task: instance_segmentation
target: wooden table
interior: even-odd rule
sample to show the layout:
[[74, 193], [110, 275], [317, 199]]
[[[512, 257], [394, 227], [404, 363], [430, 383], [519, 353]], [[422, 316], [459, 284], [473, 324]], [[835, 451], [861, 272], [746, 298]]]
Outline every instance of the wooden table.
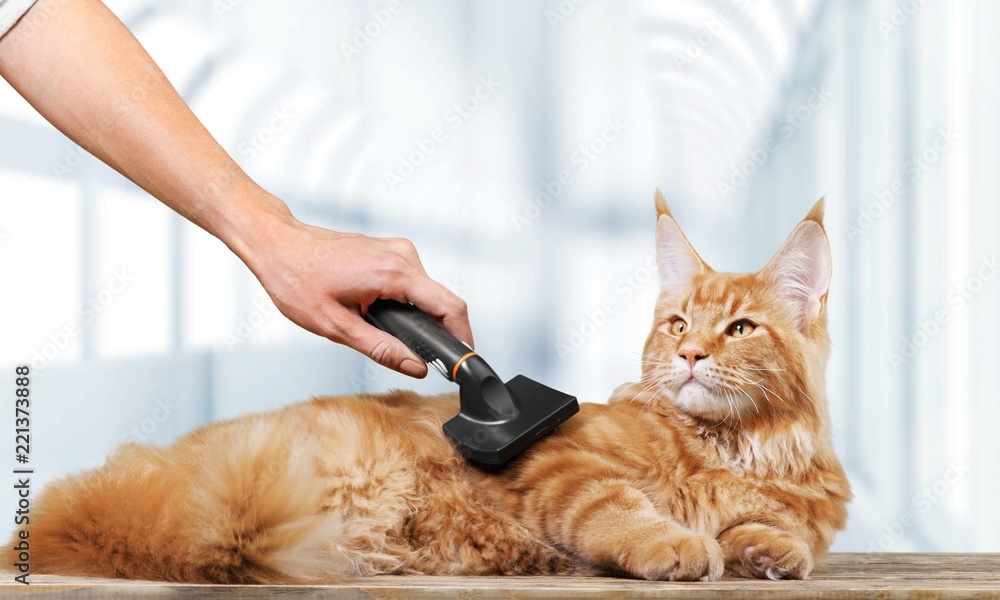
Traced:
[[661, 598], [783, 599], [788, 598], [1000, 598], [1000, 554], [883, 554], [839, 553], [822, 558], [809, 581], [764, 581], [731, 579], [712, 583], [669, 583], [610, 578], [534, 577], [451, 577], [393, 576], [346, 579], [338, 584], [318, 586], [214, 586], [31, 575], [31, 586], [13, 583], [13, 573], [3, 572], [0, 595], [37, 598], [125, 598], [148, 597], [201, 598], [261, 598], [273, 596], [285, 598], [388, 599], [462, 599]]

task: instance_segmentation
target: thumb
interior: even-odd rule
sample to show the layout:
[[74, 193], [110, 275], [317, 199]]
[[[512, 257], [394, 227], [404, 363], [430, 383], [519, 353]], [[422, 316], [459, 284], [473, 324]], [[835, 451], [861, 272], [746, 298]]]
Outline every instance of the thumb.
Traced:
[[397, 338], [367, 323], [359, 317], [351, 318], [350, 324], [343, 328], [345, 344], [366, 355], [379, 364], [406, 375], [416, 378], [424, 378], [427, 373], [427, 365]]

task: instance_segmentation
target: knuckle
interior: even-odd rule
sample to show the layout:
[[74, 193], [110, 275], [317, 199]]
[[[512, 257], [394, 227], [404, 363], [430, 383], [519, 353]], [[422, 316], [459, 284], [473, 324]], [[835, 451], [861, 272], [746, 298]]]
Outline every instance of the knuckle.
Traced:
[[329, 317], [320, 321], [318, 325], [320, 334], [328, 339], [337, 343], [350, 345], [353, 341], [350, 336], [346, 335], [340, 324], [338, 319]]
[[406, 255], [413, 256], [417, 256], [417, 251], [415, 245], [409, 240], [405, 238], [395, 238], [392, 240], [396, 250]]
[[410, 271], [411, 265], [401, 254], [391, 253], [385, 256], [383, 263], [383, 269], [393, 276], [397, 276]]
[[394, 356], [392, 340], [384, 339], [377, 343], [370, 353], [370, 358], [381, 365], [390, 366], [394, 365], [393, 355]]

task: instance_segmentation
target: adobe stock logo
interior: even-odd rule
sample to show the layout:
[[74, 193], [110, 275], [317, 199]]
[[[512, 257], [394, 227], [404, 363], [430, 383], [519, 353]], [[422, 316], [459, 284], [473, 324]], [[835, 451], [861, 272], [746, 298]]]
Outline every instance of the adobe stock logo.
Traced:
[[555, 345], [555, 349], [561, 361], [565, 362], [568, 358], [586, 345], [620, 308], [627, 307], [627, 302], [644, 286], [656, 279], [657, 267], [655, 255], [651, 254], [632, 273], [621, 278], [613, 286], [613, 293], [602, 302], [587, 312], [584, 320], [576, 326], [571, 328], [567, 337]]
[[558, 5], [556, 10], [547, 10], [545, 14], [550, 27], [554, 32], [563, 24], [567, 22], [570, 17], [574, 15], [578, 7], [585, 3], [588, 0], [561, 0]]
[[900, 513], [896, 519], [884, 525], [876, 540], [868, 540], [868, 552], [890, 551], [894, 549], [897, 543], [903, 540], [907, 531], [917, 525], [920, 517], [928, 513], [957, 486], [959, 485], [971, 468], [961, 460], [951, 460], [942, 476], [913, 495], [912, 500], [913, 510], [908, 510]]
[[1000, 272], [1000, 259], [995, 255], [988, 258], [984, 257], [975, 273], [967, 278], [964, 282], [952, 288], [946, 295], [947, 306], [936, 311], [929, 317], [920, 322], [917, 330], [910, 335], [901, 339], [900, 345], [896, 351], [889, 352], [887, 356], [890, 366], [897, 372], [900, 366], [909, 362], [951, 321], [953, 315], [963, 310], [968, 303]]
[[135, 278], [123, 269], [115, 269], [106, 286], [95, 295], [87, 299], [78, 307], [77, 318], [67, 322], [63, 328], [48, 334], [46, 342], [39, 348], [33, 351], [31, 363], [33, 369], [37, 372], [41, 372], [66, 349], [70, 346], [71, 342], [82, 334], [82, 325], [91, 323], [112, 304], [115, 299], [126, 290]]
[[342, 42], [340, 46], [343, 55], [348, 62], [370, 45], [375, 38], [391, 23], [394, 17], [401, 13], [403, 8], [399, 0], [390, 0], [383, 9], [371, 10], [371, 18], [361, 26], [355, 28], [352, 43]]
[[247, 315], [239, 319], [235, 327], [224, 335], [223, 341], [225, 342], [228, 351], [232, 352], [237, 346], [242, 344], [251, 338], [258, 329], [272, 316], [278, 312], [277, 308], [271, 301], [261, 299], [254, 305], [254, 309]]
[[169, 420], [178, 410], [178, 405], [174, 403], [172, 399], [168, 397], [162, 397], [155, 400], [155, 406], [137, 425], [133, 425], [122, 439], [123, 442], [133, 441], [141, 443], [147, 443], [152, 435], [158, 430], [161, 425]]
[[[729, 26], [736, 20], [738, 14], [728, 9], [723, 9], [713, 16], [702, 21], [703, 28], [693, 35], [687, 38], [683, 47], [683, 51], [679, 50], [675, 51], [674, 58], [675, 66], [681, 71], [701, 57], [714, 43], [717, 39], [724, 35]], [[736, 0], [735, 3], [739, 9], [745, 11], [749, 5], [749, 0]]]
[[577, 174], [582, 174], [608, 150], [609, 146], [624, 134], [629, 127], [621, 118], [606, 118], [601, 134], [580, 145], [570, 157], [570, 162], [573, 168], [567, 168], [559, 172], [558, 176], [542, 184], [542, 190], [534, 197], [527, 198], [524, 209], [512, 215], [512, 221], [518, 233], [522, 233], [528, 225], [540, 218], [542, 212], [575, 183]]
[[443, 145], [447, 142], [450, 132], [457, 130], [480, 109], [501, 85], [492, 75], [478, 77], [477, 85], [472, 92], [446, 109], [442, 116], [443, 124], [430, 131], [428, 135], [414, 141], [412, 150], [398, 156], [396, 168], [384, 171], [383, 178], [389, 191], [393, 191], [410, 177]]
[[768, 136], [764, 141], [747, 153], [747, 158], [732, 167], [728, 178], [718, 180], [715, 187], [724, 201], [750, 181], [753, 176], [769, 161], [770, 157], [780, 152], [783, 143], [793, 138], [796, 134], [832, 97], [834, 93], [824, 84], [810, 88], [810, 95], [800, 104], [788, 112], [773, 125], [777, 135]]
[[894, 6], [887, 19], [879, 19], [878, 24], [879, 31], [884, 38], [888, 38], [891, 33], [894, 33], [904, 26], [923, 6], [926, 0], [902, 0], [904, 1]]
[[876, 192], [875, 199], [866, 206], [858, 210], [858, 215], [854, 223], [846, 223], [843, 230], [850, 241], [855, 241], [865, 232], [874, 226], [878, 219], [885, 214], [908, 189], [908, 183], [914, 184], [937, 163], [941, 160], [944, 155], [961, 140], [951, 126], [938, 129], [936, 138], [927, 146], [904, 163], [902, 170], [907, 179], [901, 177], [892, 181], [887, 188]]
[[267, 124], [254, 134], [247, 137], [246, 141], [240, 148], [240, 152], [249, 161], [253, 160], [277, 139], [278, 135], [289, 127], [296, 116], [286, 105], [272, 110]]
[[214, 0], [212, 5], [216, 13], [220, 23], [224, 21], [229, 13], [231, 13], [243, 5], [244, 0]]

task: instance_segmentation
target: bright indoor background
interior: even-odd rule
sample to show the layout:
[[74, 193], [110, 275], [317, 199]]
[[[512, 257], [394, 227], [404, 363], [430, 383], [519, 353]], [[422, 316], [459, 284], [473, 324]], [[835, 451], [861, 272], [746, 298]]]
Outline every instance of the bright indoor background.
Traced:
[[[837, 538], [835, 550], [999, 551], [1000, 277], [996, 277], [1000, 224], [1000, 112], [1000, 5], [987, 1], [904, 0], [434, 1], [118, 0], [108, 3], [142, 41], [208, 128], [254, 178], [286, 200], [299, 218], [334, 229], [413, 239], [430, 274], [468, 300], [478, 349], [502, 375], [524, 374], [598, 403], [618, 384], [635, 377], [657, 287], [652, 263], [653, 191], [659, 185], [695, 247], [716, 269], [742, 271], [760, 268], [816, 199], [825, 194], [835, 269], [829, 305], [833, 343], [829, 388], [836, 443], [856, 490], [848, 530]], [[421, 383], [394, 375], [352, 352], [299, 330], [277, 312], [251, 274], [220, 242], [182, 220], [64, 138], [0, 81], [0, 379], [12, 390], [15, 364], [33, 363], [32, 461], [36, 484], [97, 464], [127, 438], [164, 444], [200, 424], [327, 394], [376, 391], [399, 386], [434, 392], [450, 388], [434, 371]], [[8, 415], [6, 448], [13, 455], [13, 417]]]

